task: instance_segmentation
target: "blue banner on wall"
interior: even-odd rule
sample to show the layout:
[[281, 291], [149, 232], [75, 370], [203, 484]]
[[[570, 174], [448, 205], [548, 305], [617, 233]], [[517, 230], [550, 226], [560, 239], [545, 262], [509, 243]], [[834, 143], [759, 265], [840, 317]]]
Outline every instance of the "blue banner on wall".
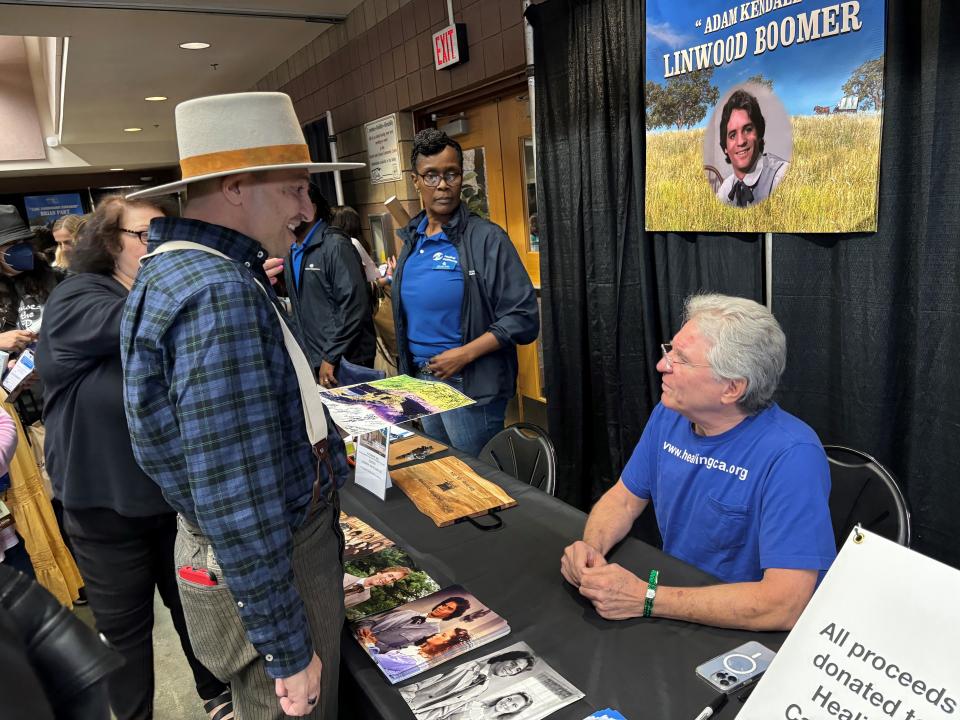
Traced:
[[32, 225], [46, 224], [60, 216], [71, 214], [84, 214], [80, 195], [76, 193], [64, 193], [66, 194], [25, 196], [24, 200], [28, 223]]
[[663, 231], [820, 233], [876, 231], [883, 103], [885, 0], [686, 0], [646, 0], [646, 124], [646, 229]]

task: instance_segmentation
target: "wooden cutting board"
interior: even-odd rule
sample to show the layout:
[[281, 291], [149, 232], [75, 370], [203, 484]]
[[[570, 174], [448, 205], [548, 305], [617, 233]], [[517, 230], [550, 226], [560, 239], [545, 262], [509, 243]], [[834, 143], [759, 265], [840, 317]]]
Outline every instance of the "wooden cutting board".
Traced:
[[433, 520], [438, 527], [450, 525], [462, 518], [484, 515], [491, 509], [505, 509], [517, 505], [516, 501], [495, 484], [481, 477], [462, 461], [453, 457], [446, 457], [405, 468], [393, 470], [390, 474], [392, 480], [414, 503], [418, 509]]

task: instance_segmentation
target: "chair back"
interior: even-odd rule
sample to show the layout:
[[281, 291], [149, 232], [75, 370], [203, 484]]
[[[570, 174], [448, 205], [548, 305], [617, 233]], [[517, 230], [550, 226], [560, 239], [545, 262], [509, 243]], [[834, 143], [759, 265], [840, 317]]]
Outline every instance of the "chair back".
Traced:
[[839, 550], [855, 525], [860, 524], [863, 528], [908, 547], [910, 540], [910, 517], [905, 499], [893, 475], [877, 460], [864, 452], [840, 445], [824, 445], [830, 466], [832, 487], [829, 502], [836, 543]]
[[479, 458], [491, 464], [520, 481], [538, 488], [551, 495], [555, 494], [557, 460], [553, 444], [546, 432], [538, 426], [528, 423], [517, 423], [506, 428], [491, 439], [481, 450]]

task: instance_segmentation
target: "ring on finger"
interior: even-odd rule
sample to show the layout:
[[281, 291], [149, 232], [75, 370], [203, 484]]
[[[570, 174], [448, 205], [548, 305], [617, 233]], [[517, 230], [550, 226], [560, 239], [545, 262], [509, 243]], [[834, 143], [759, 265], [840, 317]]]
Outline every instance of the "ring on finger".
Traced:
[[315, 697], [311, 697], [307, 698], [307, 702], [310, 706], [315, 705], [318, 701], [318, 696], [313, 696]]

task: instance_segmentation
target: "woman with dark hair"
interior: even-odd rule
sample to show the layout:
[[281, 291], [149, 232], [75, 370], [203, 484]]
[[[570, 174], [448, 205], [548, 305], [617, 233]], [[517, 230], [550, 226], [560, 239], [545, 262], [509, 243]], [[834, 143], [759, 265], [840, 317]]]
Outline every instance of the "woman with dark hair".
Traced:
[[351, 240], [359, 256], [366, 280], [370, 283], [378, 283], [381, 278], [377, 265], [370, 256], [370, 248], [362, 236], [360, 217], [356, 210], [349, 206], [333, 206], [331, 210], [330, 226], [341, 228]]
[[82, 231], [71, 258], [72, 274], [49, 297], [37, 352], [37, 368], [45, 384], [46, 466], [64, 507], [64, 524], [71, 539], [98, 628], [126, 658], [125, 666], [109, 677], [110, 703], [118, 720], [152, 718], [154, 687], [152, 634], [154, 593], [158, 591], [169, 610], [206, 710], [217, 720], [233, 717], [228, 689], [193, 656], [176, 583], [174, 563], [176, 516], [153, 483], [134, 460], [124, 407], [120, 341], [121, 312], [147, 246], [150, 220], [174, 213], [162, 199], [129, 201], [118, 195], [104, 198]]
[[294, 318], [300, 329], [306, 352], [320, 385], [326, 388], [338, 386], [336, 376], [342, 359], [363, 367], [372, 367], [376, 351], [376, 341], [369, 293], [359, 260], [349, 237], [331, 222], [330, 208], [317, 187], [311, 182], [309, 196], [315, 210], [315, 218], [297, 229], [297, 238], [284, 264], [284, 280], [291, 302]]
[[394, 272], [392, 296], [400, 373], [444, 381], [475, 400], [477, 404], [421, 419], [425, 434], [474, 456], [503, 427], [507, 403], [515, 395], [518, 364], [516, 345], [534, 342], [539, 330], [539, 311], [534, 289], [518, 253], [503, 229], [469, 211], [460, 198], [463, 179], [463, 152], [459, 144], [441, 131], [430, 127], [415, 135], [411, 157], [414, 184], [425, 208], [397, 233], [404, 243]]

